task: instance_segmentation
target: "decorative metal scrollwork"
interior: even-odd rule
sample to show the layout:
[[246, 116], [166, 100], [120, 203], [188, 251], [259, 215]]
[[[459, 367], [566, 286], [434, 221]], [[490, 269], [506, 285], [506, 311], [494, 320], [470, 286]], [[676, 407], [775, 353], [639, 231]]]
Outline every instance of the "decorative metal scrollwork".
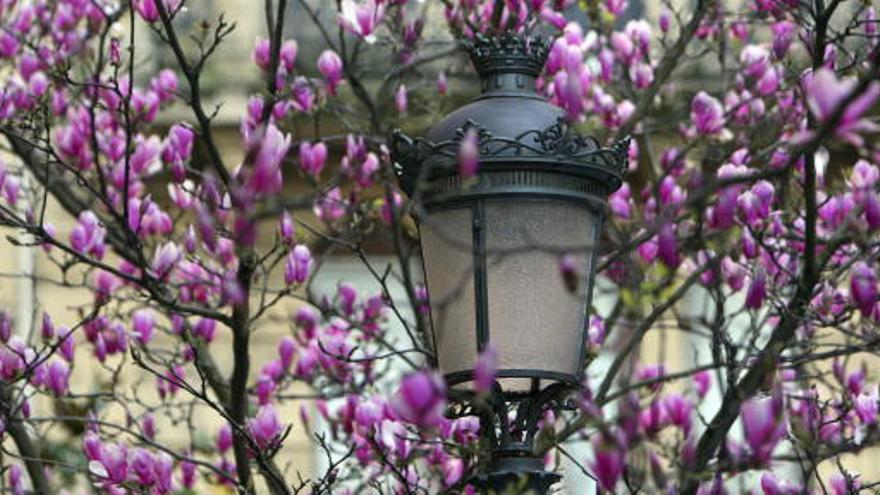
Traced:
[[395, 171], [408, 194], [412, 192], [422, 167], [427, 166], [452, 172], [456, 164], [462, 140], [469, 130], [476, 129], [481, 162], [505, 161], [512, 157], [539, 158], [551, 163], [557, 162], [598, 166], [619, 175], [627, 164], [629, 137], [620, 140], [611, 147], [602, 147], [596, 139], [576, 133], [562, 117], [555, 124], [543, 129], [526, 131], [512, 138], [495, 136], [476, 122], [469, 120], [456, 130], [452, 139], [435, 143], [423, 138], [411, 138], [399, 130], [393, 132], [389, 142], [395, 165]]

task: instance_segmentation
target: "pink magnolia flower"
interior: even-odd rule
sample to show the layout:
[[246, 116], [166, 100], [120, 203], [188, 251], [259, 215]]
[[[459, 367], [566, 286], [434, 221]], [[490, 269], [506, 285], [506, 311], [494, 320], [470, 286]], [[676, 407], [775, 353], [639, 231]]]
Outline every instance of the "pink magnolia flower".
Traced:
[[389, 202], [387, 197], [382, 198], [379, 214], [383, 222], [387, 225], [392, 225], [394, 216], [400, 209], [400, 207], [403, 203], [403, 198], [397, 191], [393, 191], [391, 195], [391, 202]]
[[441, 71], [438, 75], [437, 79], [436, 84], [437, 91], [440, 96], [445, 96], [448, 91], [448, 81], [445, 72]]
[[319, 177], [327, 158], [328, 153], [326, 145], [322, 142], [312, 144], [304, 141], [300, 144], [299, 151], [299, 159], [302, 170], [316, 179]]
[[55, 327], [52, 321], [51, 317], [47, 312], [43, 312], [41, 323], [41, 337], [47, 341], [52, 339], [55, 337], [56, 333]]
[[740, 61], [743, 66], [743, 74], [748, 77], [760, 78], [769, 67], [770, 55], [766, 47], [759, 45], [750, 44], [743, 48], [740, 54]]
[[214, 340], [214, 334], [217, 333], [217, 320], [213, 320], [210, 318], [200, 318], [193, 327], [193, 335], [209, 343]]
[[873, 36], [877, 34], [878, 30], [878, 24], [877, 13], [875, 7], [871, 5], [866, 8], [863, 15], [864, 29], [865, 34], [869, 36]]
[[610, 195], [608, 201], [609, 207], [614, 214], [619, 217], [625, 219], [629, 219], [631, 216], [631, 203], [630, 205], [631, 191], [629, 185], [625, 182], [617, 191]]
[[254, 43], [254, 47], [252, 53], [252, 59], [261, 70], [268, 71], [270, 68], [271, 59], [270, 48], [270, 40], [263, 37], [257, 37]]
[[685, 435], [688, 436], [692, 425], [691, 420], [693, 409], [693, 404], [680, 394], [674, 393], [670, 393], [663, 398], [662, 404], [670, 423], [681, 428]]
[[169, 274], [172, 269], [181, 258], [182, 253], [179, 247], [173, 242], [171, 241], [156, 247], [151, 266], [152, 271], [157, 278], [163, 278]]
[[722, 259], [721, 265], [722, 273], [725, 280], [733, 292], [737, 292], [744, 286], [747, 274], [745, 268], [740, 264], [734, 261], [729, 256]]
[[479, 149], [477, 132], [474, 128], [469, 128], [462, 139], [459, 149], [458, 158], [458, 162], [459, 176], [466, 179], [475, 176], [479, 166]]
[[62, 339], [60, 344], [59, 351], [61, 355], [67, 362], [72, 363], [75, 355], [75, 341], [70, 332], [67, 328], [62, 326], [58, 330], [59, 339]]
[[317, 198], [314, 205], [314, 211], [317, 217], [326, 223], [332, 223], [345, 215], [347, 210], [346, 203], [342, 198], [341, 190], [335, 186], [324, 195]]
[[867, 426], [877, 424], [878, 420], [878, 411], [880, 411], [880, 392], [878, 392], [878, 386], [874, 385], [869, 391], [863, 391], [856, 396], [853, 402], [855, 412], [862, 424]]
[[588, 328], [588, 344], [591, 350], [595, 352], [601, 347], [604, 342], [606, 333], [605, 323], [600, 316], [592, 315], [590, 318]]
[[11, 464], [8, 469], [7, 476], [8, 485], [10, 490], [13, 495], [23, 495], [26, 493], [23, 478], [23, 472], [21, 466], [18, 464]]
[[834, 229], [838, 228], [844, 222], [855, 207], [855, 203], [851, 194], [847, 193], [846, 194], [833, 196], [826, 201], [819, 209], [818, 215], [821, 220], [826, 223], [829, 228]]
[[133, 329], [135, 335], [139, 343], [145, 346], [151, 341], [155, 323], [155, 319], [153, 311], [147, 308], [136, 310], [132, 315]]
[[312, 269], [313, 261], [311, 254], [307, 246], [303, 245], [297, 245], [288, 256], [285, 268], [285, 282], [289, 285], [296, 283], [304, 283], [308, 278]]
[[267, 127], [265, 134], [260, 143], [247, 184], [251, 191], [258, 193], [276, 193], [280, 191], [282, 185], [281, 164], [291, 145], [291, 137], [282, 133], [274, 124], [270, 123]]
[[[160, 18], [160, 14], [154, 0], [135, 0], [133, 3], [134, 10], [148, 23], [156, 22]], [[168, 2], [166, 0], [164, 3], [167, 9]]]
[[285, 40], [282, 44], [279, 51], [279, 58], [283, 68], [288, 73], [292, 73], [295, 67], [295, 64], [298, 52], [298, 44], [296, 40], [291, 39], [289, 40]]
[[571, 121], [577, 120], [582, 116], [586, 106], [585, 100], [591, 84], [591, 79], [589, 73], [581, 61], [582, 55], [578, 47], [566, 47], [565, 52], [563, 69], [556, 73], [553, 82], [553, 90], [556, 100], [561, 107], [566, 110], [566, 118]]
[[93, 212], [88, 210], [81, 213], [78, 219], [77, 225], [72, 230], [70, 236], [70, 245], [73, 250], [85, 255], [86, 254], [91, 255], [99, 259], [103, 257], [105, 250], [104, 240], [105, 236], [105, 231], [98, 218]]
[[442, 414], [446, 406], [446, 388], [442, 378], [431, 372], [417, 372], [404, 377], [400, 386], [392, 399], [391, 405], [395, 413], [403, 420], [423, 427], [430, 427], [438, 425], [442, 419]]
[[[175, 161], [179, 161], [183, 162], [188, 161], [191, 156], [195, 139], [195, 133], [192, 129], [185, 125], [179, 124], [174, 124], [169, 130], [168, 134], [163, 144], [162, 155], [162, 160], [166, 163], [172, 163]], [[176, 178], [178, 182], [183, 182], [183, 178]]]
[[831, 476], [829, 484], [831, 488], [832, 495], [850, 495], [853, 493], [858, 493], [861, 486], [861, 482], [858, 474], [846, 472], [836, 472]]
[[[121, 483], [125, 481], [129, 472], [127, 449], [122, 444], [104, 444], [101, 448], [101, 456], [99, 466], [103, 468], [103, 477], [114, 483]], [[92, 468], [91, 462], [89, 467]]]
[[543, 21], [559, 30], [564, 29], [568, 21], [564, 15], [556, 10], [548, 6], [545, 6], [539, 10], [539, 16]]
[[772, 47], [774, 55], [777, 59], [782, 59], [787, 53], [793, 41], [796, 27], [795, 24], [787, 20], [781, 20], [771, 25], [771, 29], [773, 36], [773, 42]]
[[65, 361], [57, 360], [53, 360], [48, 366], [46, 386], [57, 396], [63, 396], [67, 394], [69, 385], [70, 366]]
[[338, 20], [339, 24], [347, 31], [361, 38], [368, 43], [373, 44], [376, 39], [374, 32], [383, 19], [385, 14], [386, 4], [383, 0], [365, 0], [361, 2], [356, 2], [353, 0], [342, 0], [341, 9]]
[[278, 345], [278, 352], [281, 366], [285, 369], [289, 369], [293, 361], [297, 348], [297, 344], [295, 339], [289, 335], [282, 338]]
[[156, 431], [155, 416], [148, 413], [144, 415], [141, 421], [141, 428], [145, 437], [151, 440], [154, 440], [156, 435]]
[[721, 102], [704, 91], [700, 91], [693, 99], [691, 105], [691, 120], [699, 134], [704, 135], [713, 135], [718, 133], [724, 128], [724, 112]]
[[[824, 122], [832, 117], [838, 109], [857, 87], [858, 83], [854, 78], [848, 78], [838, 79], [834, 72], [824, 67], [804, 75], [802, 82], [808, 107], [820, 122]], [[856, 145], [860, 145], [862, 141], [857, 133], [875, 130], [877, 126], [870, 121], [861, 117], [870, 109], [880, 96], [880, 82], [873, 81], [863, 93], [852, 101], [844, 110], [835, 131], [835, 135]]]
[[766, 296], [766, 285], [767, 279], [766, 271], [761, 267], [756, 268], [746, 294], [745, 305], [746, 308], [755, 310], [760, 309]]
[[627, 0], [605, 0], [604, 4], [608, 11], [610, 13], [615, 16], [621, 15], [626, 9], [628, 4]]
[[338, 86], [343, 77], [343, 62], [336, 52], [328, 49], [321, 54], [317, 61], [317, 66], [319, 71], [324, 77], [327, 83], [328, 93], [331, 95], [336, 95]]
[[20, 45], [16, 37], [12, 34], [8, 32], [3, 32], [0, 36], [0, 58], [13, 58], [17, 53]]
[[445, 487], [451, 487], [460, 481], [463, 475], [465, 466], [464, 463], [461, 459], [449, 456], [443, 464], [443, 482]]
[[763, 96], [768, 96], [774, 94], [779, 88], [782, 77], [781, 70], [777, 66], [772, 66], [766, 70], [757, 83], [757, 91]]
[[711, 374], [709, 370], [703, 370], [694, 374], [693, 379], [695, 387], [696, 392], [699, 397], [704, 398], [709, 391], [711, 387], [712, 383], [712, 378]]
[[803, 487], [790, 483], [786, 481], [778, 480], [774, 474], [770, 472], [766, 472], [761, 477], [760, 484], [764, 495], [796, 495], [804, 493]]
[[678, 241], [674, 224], [668, 223], [662, 226], [658, 234], [658, 255], [665, 265], [671, 268], [677, 267], [680, 263], [680, 255]]
[[130, 456], [130, 468], [136, 482], [144, 486], [151, 486], [155, 482], [154, 463], [154, 458], [150, 452], [142, 448], [137, 448]]
[[265, 450], [275, 447], [283, 428], [278, 417], [277, 412], [273, 406], [269, 405], [265, 405], [258, 410], [256, 417], [247, 421], [247, 428], [257, 446], [261, 449]]
[[283, 243], [289, 246], [293, 245], [295, 233], [295, 224], [293, 216], [286, 209], [279, 218], [278, 227], [278, 231]]
[[613, 493], [626, 465], [626, 452], [620, 447], [615, 439], [604, 439], [604, 435], [598, 435], [593, 442], [593, 446], [594, 458], [590, 466], [597, 479], [599, 485], [602, 489]]
[[491, 391], [492, 387], [495, 382], [498, 365], [498, 354], [491, 342], [479, 353], [474, 371], [474, 388], [476, 392], [483, 393]]
[[[636, 378], [640, 381], [649, 382], [661, 379], [666, 373], [665, 367], [661, 364], [647, 364], [643, 365], [639, 365], [636, 371]], [[657, 391], [662, 387], [663, 383], [659, 381], [651, 384], [649, 387], [652, 391]]]
[[395, 107], [398, 113], [403, 114], [407, 112], [408, 102], [407, 89], [405, 84], [399, 85], [395, 95]]
[[646, 89], [654, 82], [654, 75], [653, 68], [649, 65], [645, 63], [638, 63], [630, 67], [630, 77], [636, 89]]
[[671, 14], [669, 10], [664, 7], [660, 14], [658, 22], [661, 32], [666, 33], [668, 32], [671, 26]]
[[865, 194], [862, 199], [862, 207], [866, 222], [871, 229], [875, 229], [880, 227], [880, 200], [875, 192], [872, 191]]
[[877, 298], [877, 276], [875, 270], [865, 262], [860, 262], [853, 267], [850, 282], [850, 292], [854, 302], [862, 314], [867, 317], [871, 315], [874, 309]]
[[233, 443], [233, 437], [231, 429], [229, 424], [223, 424], [218, 431], [216, 441], [216, 447], [218, 451], [222, 454], [228, 451], [232, 447]]
[[197, 464], [187, 461], [183, 461], [180, 463], [181, 475], [181, 483], [184, 488], [192, 490], [198, 478]]
[[770, 398], [755, 398], [745, 401], [742, 405], [740, 411], [746, 442], [749, 446], [754, 460], [760, 464], [768, 463], [775, 447], [785, 433], [786, 427], [783, 417], [783, 403], [781, 394], [777, 392]]
[[291, 101], [294, 109], [300, 112], [310, 112], [313, 108], [315, 104], [315, 96], [309, 83], [308, 80], [303, 77], [297, 77], [294, 81], [291, 88], [293, 98]]

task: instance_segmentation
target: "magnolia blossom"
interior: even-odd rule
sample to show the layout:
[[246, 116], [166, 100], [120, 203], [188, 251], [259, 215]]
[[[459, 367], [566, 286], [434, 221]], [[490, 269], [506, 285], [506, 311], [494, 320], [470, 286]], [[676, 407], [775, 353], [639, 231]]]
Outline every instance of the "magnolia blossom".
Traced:
[[258, 193], [276, 193], [280, 191], [282, 184], [282, 175], [280, 166], [291, 145], [291, 137], [282, 133], [275, 125], [270, 123], [267, 127], [263, 138], [259, 144], [247, 184], [252, 191]]
[[295, 232], [295, 225], [293, 217], [289, 211], [285, 210], [279, 219], [278, 224], [278, 232], [283, 242], [289, 246], [293, 244]]
[[296, 40], [290, 39], [283, 42], [279, 50], [279, 57], [281, 65], [287, 73], [293, 73], [298, 52], [298, 44]]
[[72, 249], [82, 254], [86, 254], [91, 255], [99, 259], [103, 257], [105, 250], [104, 240], [105, 236], [105, 230], [98, 218], [93, 212], [87, 210], [80, 214], [78, 221], [71, 232], [70, 237], [70, 245]]
[[321, 54], [317, 61], [317, 67], [319, 71], [324, 77], [327, 84], [328, 93], [331, 95], [336, 95], [337, 87], [342, 79], [343, 71], [343, 62], [336, 52], [328, 49]]
[[438, 375], [428, 372], [417, 372], [404, 377], [400, 386], [393, 398], [391, 404], [394, 411], [401, 419], [414, 424], [425, 427], [435, 426], [440, 423], [446, 404], [446, 390], [444, 382]]
[[479, 146], [477, 133], [476, 129], [469, 128], [466, 132], [461, 141], [458, 154], [458, 163], [459, 175], [463, 178], [469, 178], [475, 175], [479, 166]]
[[255, 417], [247, 421], [247, 428], [258, 448], [263, 450], [275, 447], [283, 428], [280, 422], [275, 408], [270, 405], [267, 405], [260, 408]]
[[478, 392], [489, 392], [495, 382], [498, 364], [498, 356], [495, 347], [490, 343], [479, 353], [474, 372], [474, 389]]
[[313, 144], [306, 142], [302, 142], [299, 148], [299, 160], [302, 170], [313, 177], [317, 179], [320, 175], [326, 161], [328, 153], [326, 145], [322, 142]]
[[408, 104], [408, 97], [406, 85], [400, 84], [395, 94], [395, 107], [398, 113], [402, 114], [407, 112]]
[[704, 135], [713, 135], [719, 133], [724, 127], [724, 113], [722, 105], [720, 101], [701, 90], [694, 98], [691, 105], [691, 120], [699, 134]]
[[322, 196], [320, 196], [315, 200], [314, 211], [318, 218], [327, 223], [332, 223], [345, 215], [347, 210], [345, 201], [343, 200], [341, 191], [338, 187], [334, 187]]
[[152, 338], [155, 321], [154, 312], [150, 309], [139, 309], [133, 313], [132, 318], [133, 326], [133, 330], [139, 342], [143, 345], [147, 345]]
[[877, 299], [877, 276], [875, 271], [871, 266], [864, 262], [860, 262], [853, 268], [850, 283], [850, 293], [855, 304], [863, 315], [867, 317], [871, 315], [874, 309]]
[[862, 424], [868, 426], [877, 424], [878, 420], [878, 411], [880, 411], [880, 395], [878, 395], [878, 386], [874, 385], [869, 391], [863, 391], [855, 397], [854, 404], [854, 409], [859, 419]]
[[838, 112], [842, 111], [839, 121], [835, 128], [835, 135], [858, 146], [863, 142], [858, 133], [875, 130], [877, 126], [869, 120], [863, 118], [866, 112], [870, 109], [880, 96], [880, 82], [874, 81], [870, 83], [865, 91], [847, 104], [844, 109], [839, 109], [857, 88], [858, 84], [854, 78], [845, 78], [839, 79], [833, 71], [825, 68], [821, 68], [805, 75], [802, 81], [808, 107], [820, 122], [827, 121]]
[[303, 245], [297, 245], [288, 256], [285, 268], [285, 282], [289, 285], [296, 283], [304, 283], [308, 278], [312, 269], [313, 261], [311, 254], [307, 246]]
[[741, 417], [746, 440], [754, 460], [761, 464], [768, 462], [773, 451], [777, 444], [785, 434], [786, 426], [782, 416], [783, 412], [781, 394], [777, 394], [770, 398], [756, 398], [745, 401], [741, 407]]
[[803, 487], [778, 479], [772, 472], [766, 472], [761, 476], [760, 483], [763, 495], [798, 495], [804, 492]]
[[626, 465], [626, 451], [619, 446], [616, 439], [604, 439], [604, 435], [597, 435], [593, 443], [593, 454], [594, 458], [591, 464], [591, 469], [595, 475], [599, 485], [602, 489], [613, 493]]
[[233, 444], [233, 438], [232, 431], [229, 424], [224, 423], [218, 431], [215, 445], [217, 449], [220, 453], [224, 453], [231, 449]]
[[384, 18], [386, 7], [386, 2], [382, 0], [366, 0], [358, 2], [354, 0], [342, 0], [341, 9], [338, 20], [339, 24], [347, 31], [361, 38], [368, 43], [373, 44], [376, 40], [374, 33], [378, 26]]
[[787, 53], [794, 39], [796, 25], [790, 21], [786, 20], [782, 20], [772, 24], [771, 28], [773, 36], [773, 41], [772, 48], [774, 55], [777, 59], [782, 59]]
[[754, 310], [760, 309], [766, 296], [766, 287], [767, 277], [766, 272], [762, 267], [758, 267], [755, 271], [746, 294], [745, 305], [746, 308]]
[[437, 77], [436, 85], [437, 93], [442, 96], [446, 95], [448, 91], [448, 81], [445, 72], [441, 71]]
[[54, 360], [48, 365], [47, 380], [47, 386], [56, 396], [63, 396], [67, 394], [69, 383], [70, 368], [66, 361]]

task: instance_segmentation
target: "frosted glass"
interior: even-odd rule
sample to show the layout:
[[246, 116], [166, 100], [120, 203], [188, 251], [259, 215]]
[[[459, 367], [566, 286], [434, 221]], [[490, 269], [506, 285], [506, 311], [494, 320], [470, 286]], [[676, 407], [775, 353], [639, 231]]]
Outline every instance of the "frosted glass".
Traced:
[[[576, 374], [582, 349], [586, 311], [586, 294], [592, 247], [595, 238], [596, 216], [589, 208], [571, 203], [535, 200], [504, 200], [485, 202], [488, 279], [489, 319], [490, 340], [498, 351], [499, 369], [534, 369]], [[574, 256], [582, 270], [577, 290], [573, 292], [568, 289], [560, 274], [559, 261], [563, 251]], [[507, 389], [521, 389], [528, 384], [522, 380], [504, 380], [501, 385]]]
[[437, 212], [430, 215], [420, 223], [421, 244], [429, 293], [434, 336], [440, 369], [444, 373], [473, 369], [476, 358], [476, 334], [474, 292], [472, 213], [470, 209], [458, 209]]

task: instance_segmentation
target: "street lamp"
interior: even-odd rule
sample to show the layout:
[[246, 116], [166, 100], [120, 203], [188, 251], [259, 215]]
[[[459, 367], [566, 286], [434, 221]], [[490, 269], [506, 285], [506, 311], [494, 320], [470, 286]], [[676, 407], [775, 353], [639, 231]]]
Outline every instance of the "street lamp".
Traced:
[[[573, 390], [577, 390], [584, 378], [588, 317], [606, 197], [621, 186], [621, 171], [627, 157], [628, 139], [604, 149], [595, 139], [579, 135], [568, 126], [562, 111], [536, 92], [536, 81], [548, 56], [549, 44], [542, 39], [515, 34], [502, 34], [490, 37], [479, 36], [465, 43], [481, 81], [481, 95], [438, 122], [424, 138], [411, 138], [396, 130], [391, 137], [391, 147], [402, 189], [410, 196], [419, 226], [423, 266], [430, 301], [433, 353], [451, 391], [452, 413], [480, 415], [482, 435], [492, 447], [492, 460], [474, 482], [482, 488], [500, 491], [523, 482], [525, 488], [544, 493], [560, 476], [544, 471], [542, 460], [533, 456], [533, 441], [545, 411], [562, 409]], [[473, 393], [477, 356], [490, 342], [498, 356], [496, 382], [488, 400]], [[479, 165], [474, 177], [464, 177], [459, 170], [460, 150], [465, 139], [477, 142]], [[560, 260], [578, 267], [579, 284], [560, 276]]]

